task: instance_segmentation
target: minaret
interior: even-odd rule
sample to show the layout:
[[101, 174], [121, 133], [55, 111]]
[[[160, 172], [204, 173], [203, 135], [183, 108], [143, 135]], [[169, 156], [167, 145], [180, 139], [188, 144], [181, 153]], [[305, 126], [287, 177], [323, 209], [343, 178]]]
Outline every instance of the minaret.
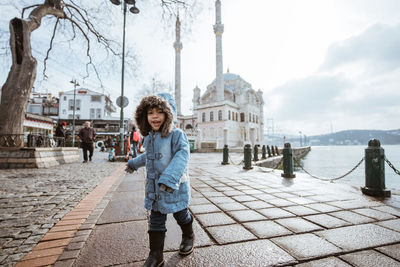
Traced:
[[220, 0], [216, 0], [215, 4], [216, 12], [216, 23], [214, 26], [214, 32], [216, 36], [216, 101], [223, 101], [224, 99], [224, 86], [223, 69], [222, 46], [222, 35], [224, 30], [224, 26], [221, 22], [221, 2]]
[[180, 40], [180, 26], [181, 24], [179, 18], [179, 13], [178, 13], [176, 21], [176, 40], [173, 45], [175, 49], [175, 99], [177, 111], [177, 115], [182, 115], [181, 108], [181, 56], [182, 44]]

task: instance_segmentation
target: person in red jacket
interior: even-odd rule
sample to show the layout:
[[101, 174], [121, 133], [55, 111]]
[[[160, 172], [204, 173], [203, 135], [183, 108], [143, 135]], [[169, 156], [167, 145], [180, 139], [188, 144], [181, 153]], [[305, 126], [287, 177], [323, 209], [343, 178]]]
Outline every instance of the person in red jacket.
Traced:
[[89, 161], [92, 161], [93, 152], [94, 148], [94, 141], [97, 135], [94, 129], [90, 127], [90, 123], [91, 122], [87, 121], [85, 123], [85, 127], [80, 130], [78, 135], [81, 141], [81, 148], [82, 146], [84, 160], [83, 163], [87, 163], [88, 161], [88, 157], [87, 153], [89, 150]]

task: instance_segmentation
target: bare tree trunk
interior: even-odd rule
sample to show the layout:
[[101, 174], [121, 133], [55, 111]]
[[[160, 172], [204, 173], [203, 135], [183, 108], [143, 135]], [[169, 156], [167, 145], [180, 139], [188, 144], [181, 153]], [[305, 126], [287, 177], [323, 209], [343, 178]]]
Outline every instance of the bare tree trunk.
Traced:
[[46, 0], [44, 4], [40, 5], [33, 10], [29, 16], [29, 20], [15, 18], [10, 21], [10, 45], [12, 56], [12, 65], [7, 79], [5, 83], [2, 87], [1, 101], [0, 106], [0, 135], [5, 134], [23, 134], [23, 125], [26, 108], [31, 90], [36, 77], [37, 61], [33, 58], [31, 50], [30, 37], [32, 32], [40, 26], [41, 20], [45, 15], [53, 15], [57, 17], [64, 17], [64, 13], [61, 8], [56, 8], [52, 1]]
[[12, 65], [7, 79], [2, 88], [0, 111], [0, 134], [23, 134], [23, 124], [25, 116], [25, 112], [30, 93], [36, 76], [37, 61], [31, 55], [30, 36], [31, 32], [26, 22], [21, 19], [15, 18], [10, 21], [10, 45], [12, 53]]

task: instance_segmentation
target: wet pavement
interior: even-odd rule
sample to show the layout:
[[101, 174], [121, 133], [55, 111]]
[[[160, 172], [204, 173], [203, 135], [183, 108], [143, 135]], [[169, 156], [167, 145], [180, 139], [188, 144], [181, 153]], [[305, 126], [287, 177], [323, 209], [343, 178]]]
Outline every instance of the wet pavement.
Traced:
[[[190, 173], [192, 190], [191, 211], [195, 217], [194, 228], [196, 236], [195, 251], [187, 257], [180, 257], [177, 251], [180, 241], [181, 232], [172, 216], [168, 216], [166, 244], [164, 250], [165, 266], [400, 266], [400, 197], [394, 194], [388, 201], [364, 196], [359, 189], [343, 184], [326, 182], [314, 179], [305, 174], [297, 173], [295, 179], [283, 179], [280, 170], [269, 172], [258, 167], [245, 172], [240, 165], [220, 165], [222, 155], [194, 153], [191, 158]], [[126, 176], [119, 166], [105, 161], [95, 168], [100, 169], [112, 165], [114, 169], [107, 174], [113, 179], [109, 179], [107, 190], [103, 190], [98, 202], [94, 202], [90, 193], [77, 206], [80, 210], [73, 209], [47, 233], [31, 253], [24, 257], [16, 266], [38, 266], [55, 262], [54, 266], [141, 266], [148, 255], [147, 212], [143, 207], [144, 189], [144, 170]], [[73, 225], [76, 229], [70, 236], [49, 234], [68, 232], [64, 225]], [[242, 156], [233, 154], [232, 159], [239, 163]], [[88, 214], [82, 217], [77, 216], [86, 207]], [[96, 203], [92, 208], [88, 208], [88, 203]], [[17, 214], [26, 214], [22, 208]], [[79, 223], [75, 222], [78, 217], [83, 219]], [[101, 183], [93, 192], [102, 188]], [[70, 201], [71, 208], [77, 202]], [[15, 240], [7, 240], [6, 244]], [[18, 228], [25, 229], [25, 225]]]
[[[121, 163], [106, 164], [107, 153], [95, 152], [92, 162], [85, 164], [81, 162], [56, 166], [48, 169], [14, 169], [0, 170], [0, 266], [12, 266], [22, 258], [25, 254], [33, 249], [44, 235], [64, 216], [74, 207], [106, 177], [113, 173]], [[82, 157], [81, 151], [79, 151], [80, 156]]]

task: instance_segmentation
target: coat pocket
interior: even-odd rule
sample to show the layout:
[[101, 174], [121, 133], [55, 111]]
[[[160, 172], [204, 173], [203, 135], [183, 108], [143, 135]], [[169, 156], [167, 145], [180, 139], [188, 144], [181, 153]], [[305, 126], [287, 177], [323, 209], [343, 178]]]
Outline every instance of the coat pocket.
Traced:
[[164, 191], [160, 191], [160, 193], [162, 196], [166, 204], [167, 203], [175, 203], [179, 202], [179, 190], [175, 190], [171, 193]]

